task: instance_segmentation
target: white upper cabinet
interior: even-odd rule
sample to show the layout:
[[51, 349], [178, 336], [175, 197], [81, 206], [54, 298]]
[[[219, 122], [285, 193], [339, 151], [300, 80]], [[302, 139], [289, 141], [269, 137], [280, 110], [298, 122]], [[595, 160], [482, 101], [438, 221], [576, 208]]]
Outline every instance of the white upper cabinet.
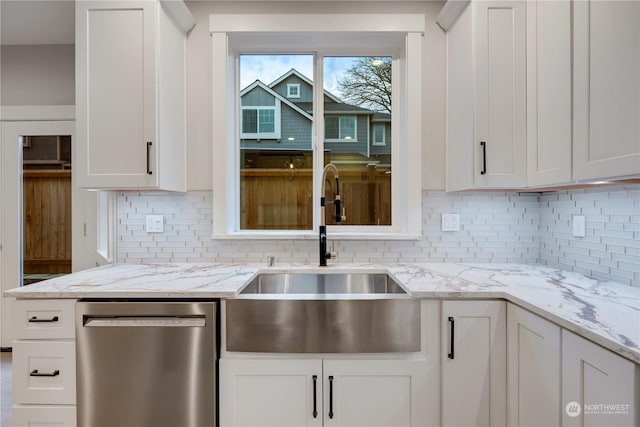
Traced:
[[[76, 86], [77, 140], [74, 164], [77, 169], [77, 182], [80, 187], [111, 189], [156, 189], [178, 191], [186, 191], [186, 96], [185, 86], [186, 30], [168, 11], [175, 12], [175, 6], [164, 6], [160, 1], [79, 1], [76, 5]], [[185, 6], [182, 13], [191, 16]]]
[[508, 188], [541, 187], [604, 179], [640, 177], [640, 1], [545, 1], [531, 0], [523, 1], [448, 1], [437, 21], [447, 30], [447, 191], [481, 188]]
[[525, 3], [518, 1], [472, 1], [448, 32], [447, 61], [448, 78], [447, 87], [448, 97], [447, 116], [447, 191], [475, 188], [514, 188], [526, 186], [526, 110]]
[[571, 8], [569, 0], [543, 1], [526, 1], [527, 28], [527, 185], [532, 186], [554, 185], [571, 182], [572, 177], [571, 158], [572, 153], [571, 106]]
[[640, 1], [577, 1], [573, 3], [574, 41], [574, 132], [573, 173], [576, 180], [598, 179], [636, 175], [640, 174]]

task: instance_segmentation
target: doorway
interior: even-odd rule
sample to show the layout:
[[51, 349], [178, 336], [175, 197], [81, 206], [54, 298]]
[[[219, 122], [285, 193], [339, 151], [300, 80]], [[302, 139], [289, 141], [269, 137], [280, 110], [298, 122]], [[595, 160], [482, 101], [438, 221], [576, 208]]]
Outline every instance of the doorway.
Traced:
[[[87, 230], [95, 230], [96, 214], [96, 195], [91, 192], [75, 187], [72, 172], [75, 122], [70, 121], [8, 121], [2, 123], [2, 144], [0, 152], [0, 196], [0, 237], [2, 244], [0, 267], [0, 275], [3, 291], [75, 271], [96, 266], [96, 235]], [[12, 299], [1, 297], [0, 314], [2, 318], [2, 347], [10, 347], [12, 342], [11, 313]]]
[[71, 200], [72, 185], [71, 176], [72, 171], [71, 154], [71, 135], [22, 135], [22, 202], [23, 209], [22, 224], [22, 286], [71, 273], [72, 256], [71, 249], [71, 229], [72, 223]]

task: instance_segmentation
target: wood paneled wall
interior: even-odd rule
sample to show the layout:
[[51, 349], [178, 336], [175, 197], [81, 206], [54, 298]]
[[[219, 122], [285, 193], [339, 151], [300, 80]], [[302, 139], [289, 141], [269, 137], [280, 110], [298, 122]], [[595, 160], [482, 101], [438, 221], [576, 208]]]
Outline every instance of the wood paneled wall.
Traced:
[[24, 217], [23, 242], [24, 274], [38, 274], [71, 273], [71, 170], [59, 171], [53, 170], [47, 171], [25, 170], [23, 174], [23, 213]]

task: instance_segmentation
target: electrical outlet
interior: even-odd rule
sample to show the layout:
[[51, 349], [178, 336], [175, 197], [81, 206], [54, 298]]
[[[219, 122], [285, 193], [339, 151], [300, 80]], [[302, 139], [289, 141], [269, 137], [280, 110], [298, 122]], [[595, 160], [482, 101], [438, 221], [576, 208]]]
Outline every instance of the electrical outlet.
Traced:
[[442, 214], [441, 221], [441, 231], [460, 231], [460, 214]]
[[578, 237], [585, 237], [586, 235], [586, 225], [585, 216], [581, 215], [574, 215], [572, 219], [573, 223], [573, 236]]
[[145, 229], [147, 233], [162, 233], [164, 230], [164, 220], [163, 215], [146, 215], [146, 225]]

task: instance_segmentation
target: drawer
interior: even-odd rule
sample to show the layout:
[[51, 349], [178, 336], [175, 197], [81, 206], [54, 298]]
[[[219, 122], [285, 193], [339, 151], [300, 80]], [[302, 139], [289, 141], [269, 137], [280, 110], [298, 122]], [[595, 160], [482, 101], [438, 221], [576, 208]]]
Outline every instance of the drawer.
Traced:
[[15, 323], [14, 336], [18, 339], [73, 339], [75, 336], [75, 299], [46, 299], [44, 300], [16, 300], [13, 305]]
[[19, 340], [13, 342], [13, 401], [18, 404], [75, 404], [76, 384], [75, 361], [75, 341], [23, 341]]
[[27, 405], [14, 405], [12, 409], [12, 427], [34, 427], [38, 426], [57, 427], [76, 427], [76, 406], [49, 406]]

